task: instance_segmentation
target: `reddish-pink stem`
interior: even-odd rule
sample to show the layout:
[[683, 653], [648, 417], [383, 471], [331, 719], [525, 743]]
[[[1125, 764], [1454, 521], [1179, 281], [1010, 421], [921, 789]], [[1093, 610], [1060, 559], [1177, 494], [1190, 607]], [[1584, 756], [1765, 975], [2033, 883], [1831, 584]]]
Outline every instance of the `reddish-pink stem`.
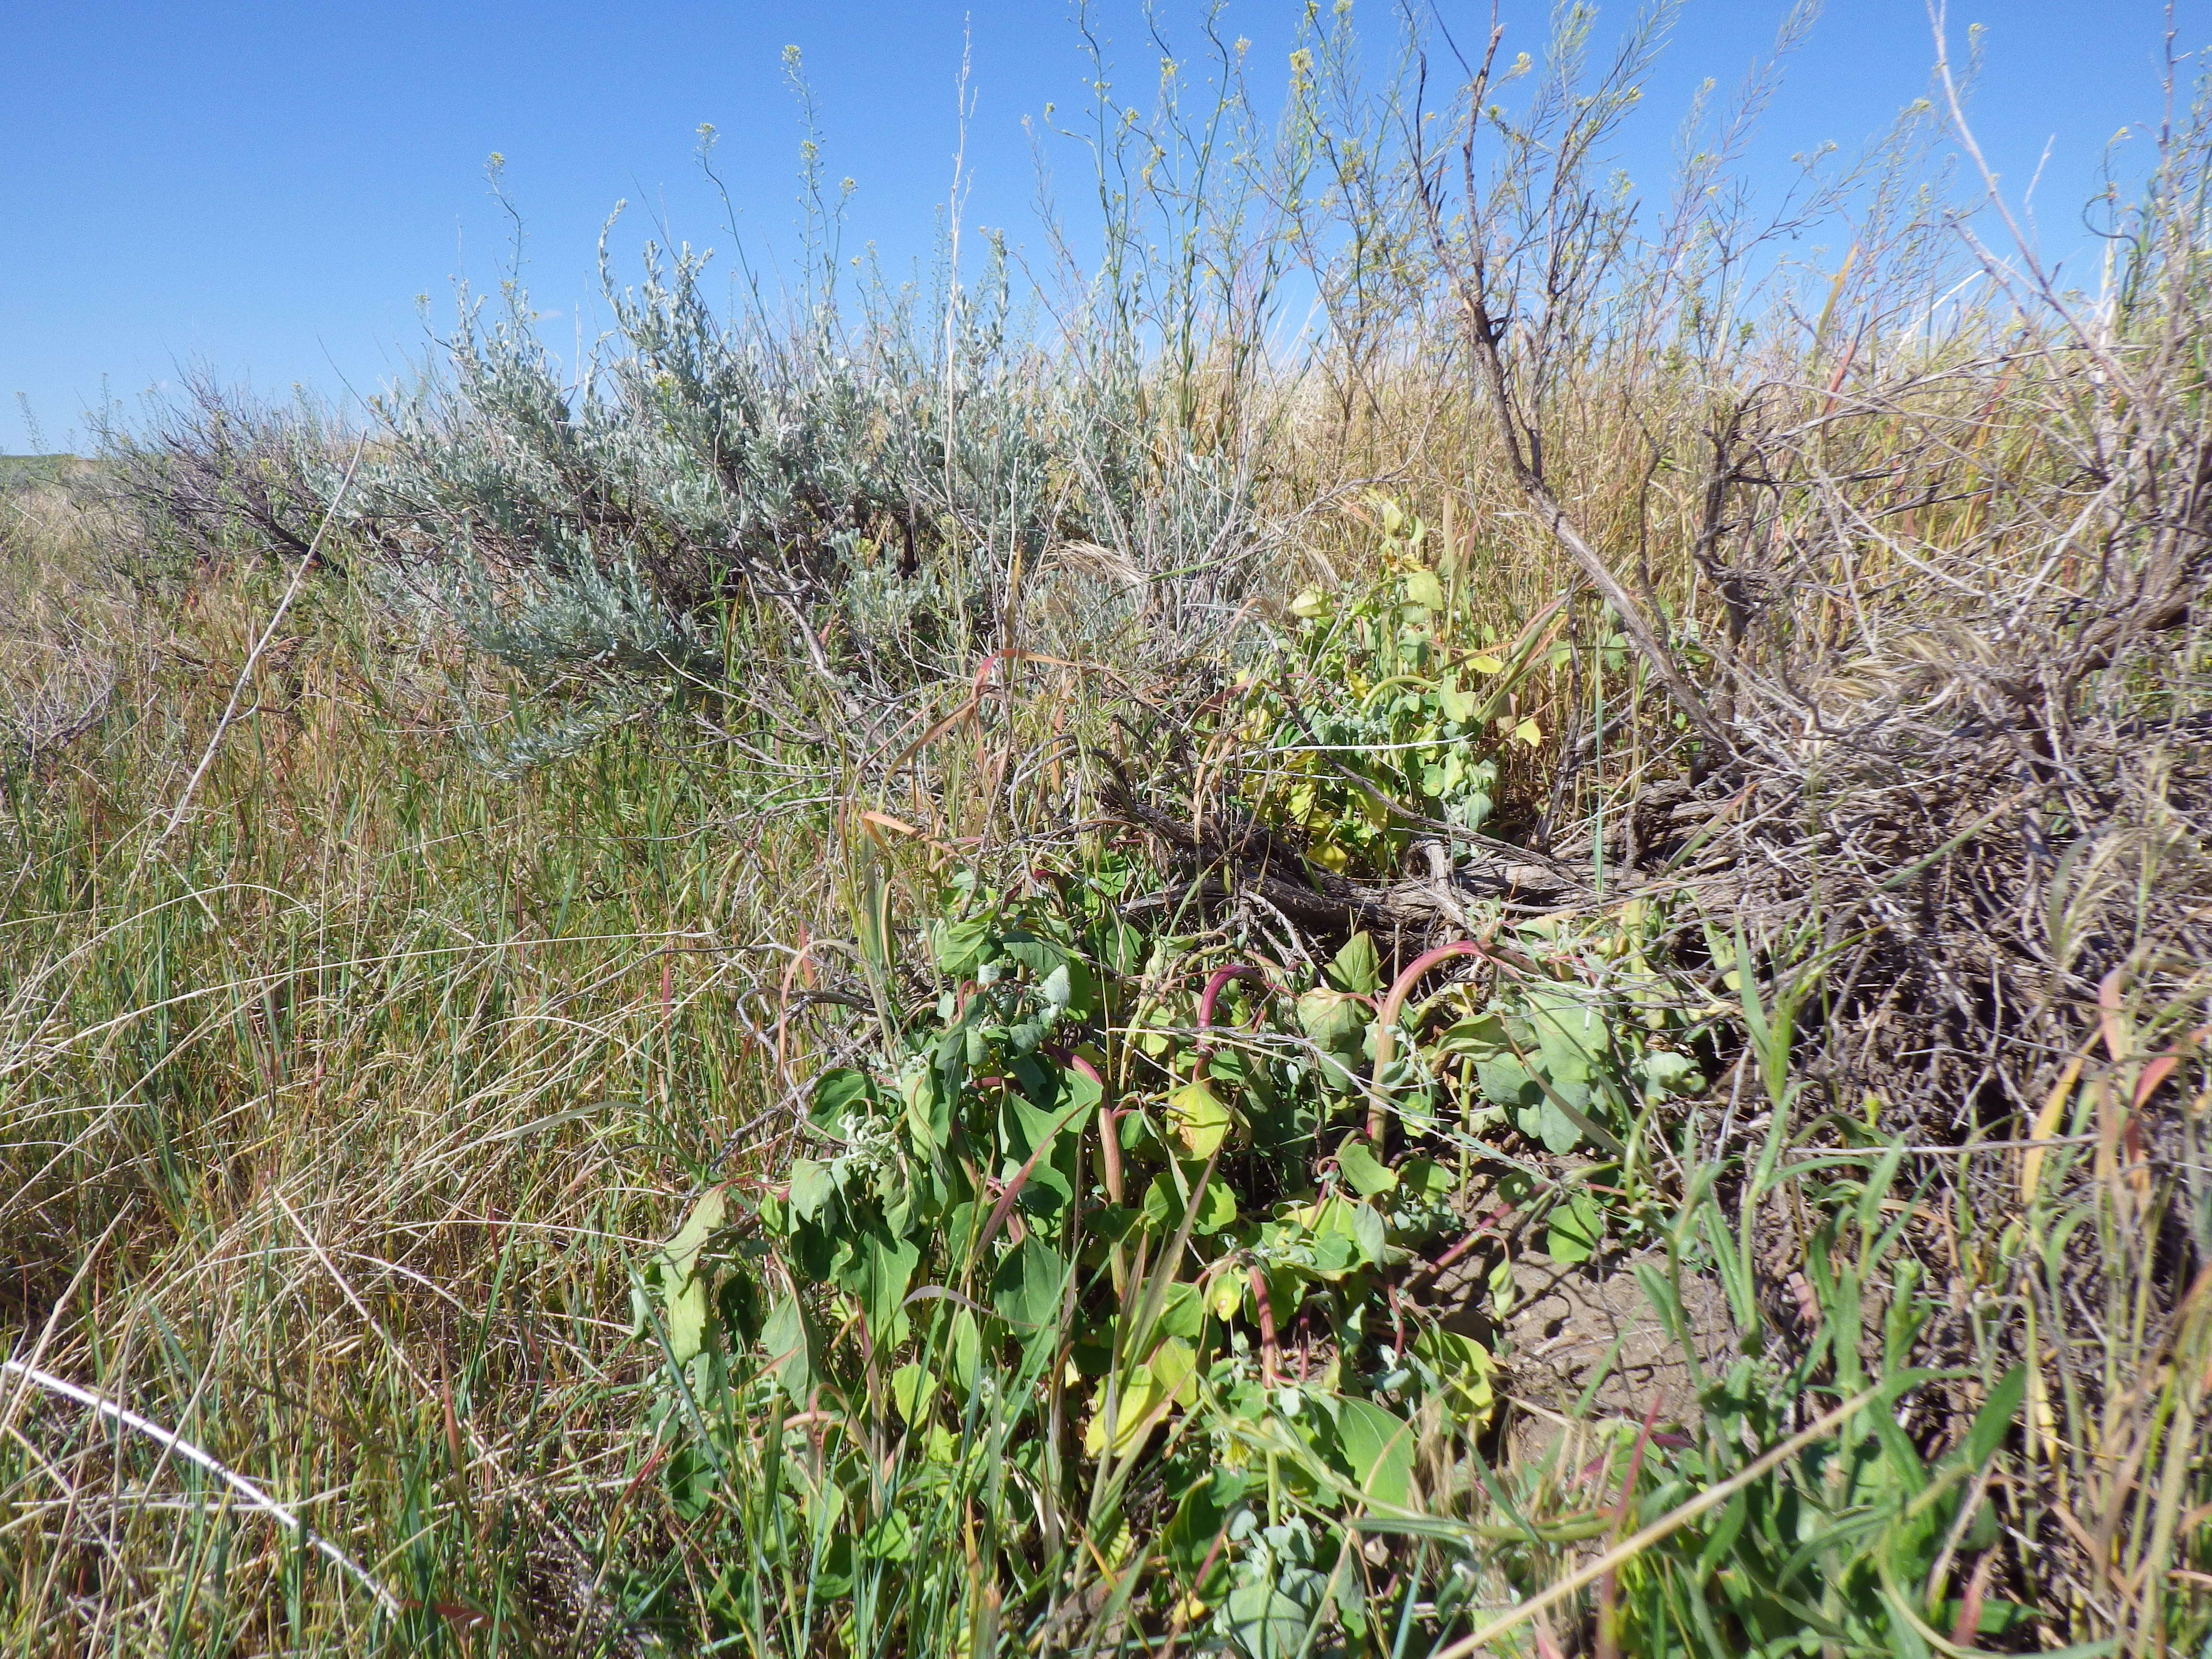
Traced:
[[1242, 978], [1268, 990], [1274, 988], [1263, 970], [1251, 964], [1236, 964], [1216, 969], [1210, 977], [1201, 995], [1197, 1021], [1202, 1048], [1205, 1045], [1205, 1034], [1211, 1029], [1218, 997], [1222, 990], [1231, 980]]
[[1202, 1082], [1207, 1078], [1212, 1048], [1208, 1039], [1220, 993], [1231, 980], [1242, 978], [1259, 987], [1264, 992], [1273, 993], [1276, 988], [1262, 969], [1252, 964], [1235, 964], [1215, 970], [1210, 976], [1201, 996], [1197, 1016], [1198, 1044], [1192, 1079], [1194, 1083]]
[[1102, 1075], [1089, 1061], [1073, 1051], [1049, 1045], [1045, 1051], [1058, 1062], [1085, 1075], [1100, 1088], [1099, 1127], [1102, 1173], [1109, 1199], [1118, 1206], [1124, 1202], [1124, 1186], [1117, 1128], [1119, 1114], [1112, 1108]]
[[1278, 1373], [1278, 1351], [1277, 1334], [1267, 1278], [1261, 1267], [1255, 1262], [1249, 1270], [1248, 1281], [1255, 1298], [1262, 1340], [1263, 1385], [1271, 1389], [1276, 1386]]
[[1381, 1079], [1395, 1055], [1397, 1019], [1413, 988], [1429, 970], [1447, 959], [1464, 956], [1478, 957], [1495, 963], [1500, 959], [1490, 948], [1472, 939], [1461, 939], [1435, 948], [1417, 957], [1393, 982], [1378, 1012], [1375, 1046], [1376, 1097], [1370, 1106], [1368, 1121], [1368, 1137], [1379, 1151], [1386, 1128], [1386, 1103], [1381, 1092]]

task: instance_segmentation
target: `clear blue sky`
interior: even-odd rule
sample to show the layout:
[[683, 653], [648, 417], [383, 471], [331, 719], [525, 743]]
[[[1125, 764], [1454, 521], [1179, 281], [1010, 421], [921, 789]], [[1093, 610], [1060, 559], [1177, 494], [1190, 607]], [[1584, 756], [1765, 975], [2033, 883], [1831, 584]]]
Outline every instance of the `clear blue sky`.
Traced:
[[[193, 362], [268, 393], [301, 381], [336, 398], [372, 389], [423, 349], [416, 295], [445, 322], [453, 278], [495, 279], [508, 229], [482, 176], [489, 154], [506, 155], [507, 188], [530, 224], [528, 280], [539, 308], [589, 319], [596, 230], [618, 198], [631, 201], [629, 225], [726, 249], [722, 211], [694, 167], [695, 129], [709, 121], [754, 255], [792, 246], [798, 122], [781, 70], [783, 47], [800, 46], [818, 100], [829, 174], [858, 179], [850, 232], [900, 262], [927, 252], [951, 176], [964, 19], [973, 39], [970, 223], [998, 224], [1031, 245], [1032, 170], [1021, 117], [1082, 102], [1085, 61], [1061, 0], [750, 0], [610, 5], [573, 0], [279, 3], [0, 0], [0, 450], [32, 447], [15, 397], [26, 394], [51, 448], [82, 440], [82, 413], [109, 391], [126, 403]], [[2075, 214], [2117, 129], [2157, 119], [2164, 12], [2154, 0], [1952, 0], [1954, 33], [1977, 21], [1990, 30], [1976, 114], [1996, 166], [2023, 184], [2051, 147], [2037, 204], [2051, 244], [2081, 246]], [[1926, 88], [1929, 35], [1922, 0], [1832, 0], [1757, 142], [1756, 165], [1769, 170], [1825, 139], [1854, 148]], [[1779, 0], [1691, 0], [1647, 107], [1656, 117], [1623, 159], [1638, 179], [1662, 185], [1673, 122], [1699, 77], [1732, 84], [1773, 34]], [[1297, 0], [1230, 0], [1226, 22], [1279, 66], [1297, 15]], [[1131, 88], [1149, 83], [1154, 58], [1133, 6], [1116, 0], [1102, 13]], [[1541, 52], [1546, 0], [1506, 0], [1507, 48]], [[2212, 33], [2212, 0], [2182, 0], [2182, 49]], [[1188, 3], [1164, 0], [1172, 36], [1195, 40]], [[1444, 12], [1477, 36], [1484, 10], [1443, 0]], [[1369, 32], [1392, 27], [1381, 0], [1360, 0]], [[1618, 0], [1601, 15], [1601, 31], [1629, 15]]]

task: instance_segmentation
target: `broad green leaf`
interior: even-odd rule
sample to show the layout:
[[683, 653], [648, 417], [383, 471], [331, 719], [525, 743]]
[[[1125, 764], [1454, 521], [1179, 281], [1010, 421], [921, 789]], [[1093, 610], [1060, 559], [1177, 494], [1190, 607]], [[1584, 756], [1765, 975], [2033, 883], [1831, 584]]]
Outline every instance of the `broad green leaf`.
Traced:
[[1410, 1502], [1416, 1439], [1413, 1425], [1369, 1401], [1353, 1399], [1341, 1402], [1336, 1425], [1337, 1439], [1361, 1488], [1371, 1501], [1395, 1508], [1406, 1508]]
[[1486, 1100], [1496, 1105], [1521, 1108], [1542, 1101], [1541, 1089], [1521, 1060], [1508, 1054], [1476, 1063], [1477, 1090]]
[[701, 1197], [678, 1232], [660, 1250], [659, 1273], [665, 1312], [666, 1331], [672, 1358], [679, 1365], [686, 1364], [705, 1346], [710, 1312], [710, 1275], [700, 1268], [699, 1255], [708, 1238], [726, 1223], [727, 1200], [726, 1188], [715, 1186]]
[[1474, 694], [1461, 690], [1455, 679], [1448, 679], [1440, 684], [1437, 696], [1441, 711], [1448, 720], [1462, 724], [1473, 719], [1480, 708], [1481, 700]]
[[919, 1361], [911, 1361], [894, 1370], [890, 1379], [892, 1401], [901, 1419], [911, 1426], [919, 1423], [926, 1413], [937, 1389], [937, 1382]]
[[1198, 1357], [1189, 1340], [1172, 1334], [1160, 1340], [1146, 1363], [1168, 1399], [1186, 1407], [1196, 1402]]
[[1123, 1379], [1110, 1420], [1106, 1407], [1106, 1389], [1100, 1389], [1093, 1414], [1085, 1430], [1084, 1443], [1085, 1452], [1095, 1459], [1104, 1455], [1122, 1455], [1142, 1439], [1169, 1403], [1170, 1391], [1154, 1375], [1148, 1365], [1139, 1364]]
[[699, 1253], [709, 1237], [727, 1223], [727, 1196], [726, 1188], [719, 1186], [708, 1189], [697, 1201], [676, 1234], [661, 1248], [664, 1277], [672, 1270], [677, 1277], [687, 1277], [691, 1273]]
[[1300, 995], [1296, 1007], [1302, 1030], [1311, 1041], [1324, 1049], [1357, 1054], [1364, 1041], [1368, 1016], [1364, 1006], [1352, 994], [1329, 989], [1313, 989]]
[[807, 1159], [796, 1159], [790, 1167], [789, 1205], [794, 1216], [802, 1222], [811, 1222], [817, 1218], [836, 1189], [830, 1170], [821, 1164]]
[[1249, 1288], [1245, 1276], [1238, 1271], [1223, 1271], [1216, 1274], [1209, 1283], [1206, 1293], [1207, 1310], [1216, 1320], [1225, 1322], [1237, 1316]]
[[1033, 1231], [1002, 1260], [993, 1279], [993, 1304], [1008, 1322], [1024, 1329], [1041, 1329], [1057, 1320], [1067, 1267], [1061, 1256]]
[[823, 1073], [814, 1085], [810, 1120], [815, 1127], [836, 1139], [849, 1139], [866, 1105], [873, 1098], [874, 1081], [866, 1073], [850, 1067], [838, 1067]]
[[1436, 1042], [1443, 1052], [1464, 1055], [1478, 1061], [1491, 1060], [1513, 1053], [1510, 1030], [1504, 1020], [1495, 1014], [1484, 1014], [1454, 1022]]
[[1523, 1133], [1541, 1141], [1547, 1150], [1559, 1156], [1576, 1151], [1584, 1139], [1583, 1131], [1548, 1095], [1539, 1099], [1534, 1105], [1521, 1108], [1516, 1121]]
[[804, 1405], [811, 1393], [817, 1378], [811, 1330], [798, 1302], [787, 1294], [775, 1304], [763, 1327], [760, 1345], [767, 1370], [775, 1376], [790, 1401]]
[[1000, 943], [1004, 954], [1026, 968], [1033, 978], [1041, 981], [1066, 963], [1068, 955], [1060, 946], [1024, 932], [1006, 934]]
[[1199, 1285], [1180, 1281], [1166, 1285], [1154, 1334], [1172, 1336], [1187, 1340], [1194, 1340], [1201, 1334], [1206, 1314], [1206, 1304]]
[[1583, 1106], [1587, 1090], [1609, 1050], [1610, 1035], [1605, 1021], [1589, 997], [1575, 988], [1555, 984], [1534, 986], [1528, 989], [1529, 1023], [1536, 1036], [1546, 1076], [1554, 1087], [1568, 1096], [1578, 1108]]
[[900, 1510], [891, 1510], [883, 1514], [861, 1538], [859, 1554], [866, 1562], [904, 1563], [912, 1557], [915, 1538], [912, 1524]]
[[1437, 1375], [1445, 1408], [1462, 1425], [1486, 1420], [1495, 1406], [1494, 1379], [1497, 1364], [1488, 1350], [1465, 1336], [1431, 1326], [1417, 1337], [1413, 1346], [1414, 1356]]
[[1651, 1049], [1640, 1055], [1634, 1068], [1644, 1091], [1650, 1097], [1662, 1099], [1696, 1093], [1705, 1088], [1705, 1081], [1692, 1058], [1670, 1050]]
[[1226, 1618], [1236, 1645], [1249, 1659], [1294, 1659], [1307, 1650], [1309, 1632], [1319, 1613], [1328, 1579], [1310, 1569], [1288, 1567], [1273, 1584], [1263, 1582], [1243, 1585], [1231, 1591], [1225, 1607]]
[[934, 957], [940, 971], [955, 979], [970, 978], [978, 968], [996, 951], [991, 921], [980, 918], [957, 923], [938, 922], [931, 927], [931, 939]]
[[1297, 1000], [1296, 1010], [1302, 1030], [1322, 1053], [1323, 1080], [1336, 1093], [1350, 1093], [1357, 1085], [1357, 1072], [1364, 1062], [1368, 1018], [1366, 1007], [1348, 993], [1318, 988], [1303, 994]]
[[1443, 610], [1446, 599], [1436, 572], [1425, 568], [1415, 568], [1405, 577], [1404, 590], [1408, 602], [1431, 611]]
[[1407, 1160], [1398, 1168], [1396, 1174], [1401, 1188], [1411, 1194], [1430, 1203], [1439, 1202], [1449, 1195], [1456, 1183], [1453, 1172], [1434, 1160], [1418, 1157]]
[[863, 1311], [872, 1337], [880, 1343], [889, 1339], [901, 1315], [902, 1305], [921, 1254], [918, 1246], [908, 1238], [871, 1236], [864, 1241]]
[[1585, 1192], [1577, 1192], [1550, 1211], [1546, 1249], [1554, 1261], [1571, 1265], [1588, 1261], [1597, 1252], [1606, 1231], [1604, 1213], [1595, 1197]]
[[1374, 940], [1365, 930], [1355, 933], [1338, 952], [1326, 971], [1328, 981], [1338, 991], [1370, 996], [1381, 988], [1380, 965]]
[[[1164, 1170], [1152, 1178], [1142, 1201], [1141, 1212], [1147, 1224], [1156, 1232], [1171, 1232], [1181, 1224], [1185, 1206], [1171, 1176]], [[1194, 1233], [1210, 1236], [1234, 1224], [1238, 1212], [1236, 1196], [1226, 1182], [1217, 1177], [1210, 1179], [1199, 1194], [1193, 1226]]]
[[1364, 1198], [1372, 1198], [1397, 1188], [1400, 1180], [1396, 1174], [1382, 1164], [1365, 1139], [1355, 1136], [1346, 1139], [1337, 1152], [1338, 1165], [1348, 1183]]
[[1370, 1266], [1381, 1261], [1387, 1249], [1387, 1228], [1380, 1214], [1365, 1202], [1355, 1202], [1340, 1195], [1329, 1197], [1303, 1215], [1313, 1236], [1312, 1243], [1317, 1269], [1332, 1277], [1342, 1268], [1323, 1266], [1327, 1255], [1325, 1247], [1333, 1240], [1349, 1247], [1349, 1258], [1342, 1264], [1346, 1268], [1355, 1261]]
[[1224, 1578], [1231, 1566], [1228, 1550], [1215, 1547], [1249, 1483], [1243, 1471], [1218, 1467], [1195, 1482], [1182, 1497], [1175, 1517], [1162, 1536], [1169, 1559], [1184, 1574], [1194, 1572], [1212, 1555], [1216, 1564], [1208, 1581], [1195, 1587], [1200, 1595], [1206, 1595], [1209, 1585]]
[[951, 1117], [950, 1098], [933, 1070], [917, 1066], [902, 1080], [906, 1123], [915, 1150], [927, 1155], [943, 1152], [950, 1142]]

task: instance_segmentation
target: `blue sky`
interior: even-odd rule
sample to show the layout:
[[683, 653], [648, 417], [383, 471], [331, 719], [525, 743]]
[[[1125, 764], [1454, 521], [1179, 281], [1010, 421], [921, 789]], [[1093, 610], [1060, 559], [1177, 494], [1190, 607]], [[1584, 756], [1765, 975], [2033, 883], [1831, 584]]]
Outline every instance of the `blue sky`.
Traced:
[[[1032, 161], [1021, 117], [1081, 103], [1086, 65], [1062, 0], [945, 0], [500, 4], [460, 0], [304, 4], [0, 0], [0, 450], [33, 447], [16, 397], [27, 397], [49, 448], [82, 441], [82, 411], [110, 393], [127, 404], [191, 362], [274, 394], [299, 381], [338, 401], [399, 373], [426, 340], [415, 296], [429, 295], [433, 323], [449, 319], [453, 279], [496, 280], [510, 231], [483, 177], [489, 153], [504, 154], [506, 187], [529, 225], [526, 278], [555, 337], [591, 324], [594, 238], [617, 198], [631, 203], [626, 226], [727, 249], [723, 208], [696, 173], [695, 130], [708, 121], [755, 263], [793, 246], [799, 120], [781, 70], [782, 49], [799, 45], [817, 97], [829, 174], [857, 179], [848, 238], [873, 240], [894, 263], [927, 254], [951, 176], [963, 31], [972, 50], [969, 223], [999, 225], [1031, 246]], [[2051, 247], [2081, 246], [2075, 211], [2118, 129], [2157, 119], [2165, 16], [2154, 0], [1953, 0], [1952, 26], [1989, 26], [1976, 118], [1995, 166], [2023, 185], [2049, 151], [2036, 201]], [[1829, 139], [1852, 149], [1925, 89], [1930, 48], [1923, 0], [1832, 0], [1755, 143], [1754, 170], [1778, 179], [1791, 155]], [[1698, 79], [1734, 83], [1771, 36], [1783, 6], [1767, 0], [1691, 0], [1621, 161], [1638, 179], [1662, 185], [1674, 123]], [[1226, 25], [1279, 67], [1297, 14], [1294, 3], [1229, 0]], [[1155, 58], [1133, 6], [1116, 2], [1098, 13], [1131, 88], [1149, 83]], [[1507, 49], [1541, 52], [1547, 0], [1506, 0]], [[2180, 48], [2212, 33], [2212, 0], [2182, 0]], [[1162, 0], [1173, 44], [1196, 40], [1193, 7]], [[1476, 35], [1486, 12], [1443, 0], [1445, 14]], [[1369, 30], [1391, 27], [1379, 0], [1360, 0]], [[1619, 3], [1602, 12], [1601, 32], [1629, 15]]]

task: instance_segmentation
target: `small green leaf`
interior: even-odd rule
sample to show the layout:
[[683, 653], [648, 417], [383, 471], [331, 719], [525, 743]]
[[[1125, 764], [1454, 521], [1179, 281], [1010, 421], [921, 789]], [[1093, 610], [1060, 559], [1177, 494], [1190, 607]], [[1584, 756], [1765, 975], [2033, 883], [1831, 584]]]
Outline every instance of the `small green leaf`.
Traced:
[[973, 1311], [964, 1306], [956, 1310], [951, 1323], [951, 1376], [964, 1395], [972, 1393], [981, 1375], [981, 1347], [980, 1327]]
[[1330, 963], [1326, 975], [1330, 983], [1340, 992], [1370, 996], [1381, 988], [1380, 966], [1374, 939], [1364, 929], [1352, 935]]
[[1990, 1398], [1972, 1422], [1965, 1445], [1966, 1466], [1977, 1468], [1995, 1453], [2025, 1401], [2027, 1374], [2024, 1366], [2015, 1366], [2009, 1370], [1992, 1390]]
[[1066, 1263], [1033, 1231], [1001, 1261], [992, 1283], [993, 1304], [1010, 1323], [1024, 1329], [1042, 1329], [1056, 1320], [1066, 1274]]
[[803, 1223], [816, 1220], [836, 1191], [835, 1182], [829, 1168], [811, 1159], [796, 1159], [790, 1167], [789, 1203], [793, 1214]]
[[919, 1423], [927, 1410], [937, 1388], [936, 1381], [921, 1363], [914, 1361], [896, 1368], [890, 1379], [893, 1403], [901, 1419], [911, 1426]]
[[1575, 1265], [1590, 1259], [1601, 1247], [1606, 1231], [1604, 1212], [1594, 1195], [1580, 1191], [1550, 1211], [1546, 1249], [1555, 1261]]
[[1346, 1139], [1337, 1152], [1338, 1165], [1348, 1183], [1364, 1198], [1371, 1198], [1398, 1188], [1399, 1176], [1384, 1165], [1364, 1139], [1357, 1136]]

